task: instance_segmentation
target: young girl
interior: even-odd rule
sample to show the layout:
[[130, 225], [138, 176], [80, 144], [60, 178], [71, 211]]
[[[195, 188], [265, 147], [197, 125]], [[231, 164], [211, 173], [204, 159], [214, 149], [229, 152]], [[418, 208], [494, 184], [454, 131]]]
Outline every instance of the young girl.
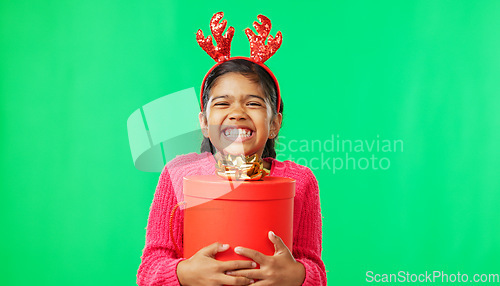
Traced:
[[[215, 66], [208, 74], [204, 81], [201, 100], [202, 110], [199, 115], [200, 124], [204, 137], [200, 154], [194, 153], [176, 157], [166, 165], [160, 177], [150, 212], [147, 229], [146, 242], [137, 276], [137, 285], [315, 285], [326, 285], [325, 267], [321, 259], [322, 240], [321, 219], [318, 184], [314, 175], [310, 169], [290, 161], [277, 162], [274, 143], [282, 123], [283, 105], [275, 77], [263, 66], [249, 59], [239, 58], [230, 58]], [[182, 243], [183, 225], [183, 212], [178, 212], [172, 219], [173, 242], [169, 233], [169, 218], [171, 210], [182, 200], [182, 181], [184, 176], [197, 175], [216, 175], [216, 159], [220, 154], [247, 155], [258, 154], [264, 161], [264, 166], [272, 176], [296, 179], [296, 192], [294, 202], [293, 233], [293, 249], [289, 250], [277, 235], [270, 231], [268, 238], [275, 246], [275, 254], [269, 257], [257, 251], [240, 246], [229, 246], [222, 241], [206, 246], [189, 259], [181, 258], [177, 252], [175, 242]], [[248, 261], [220, 261], [213, 259], [218, 252], [227, 251], [230, 247], [234, 247], [235, 252], [252, 260]], [[260, 264], [260, 269], [255, 269], [256, 263]]]

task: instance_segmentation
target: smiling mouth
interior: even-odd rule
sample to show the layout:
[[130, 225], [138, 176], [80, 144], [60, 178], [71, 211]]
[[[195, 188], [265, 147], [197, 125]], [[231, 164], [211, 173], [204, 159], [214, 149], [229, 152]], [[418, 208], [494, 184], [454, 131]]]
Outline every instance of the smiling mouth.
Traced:
[[240, 142], [248, 140], [253, 137], [254, 133], [255, 132], [251, 130], [246, 128], [228, 128], [224, 130], [223, 129], [222, 133], [225, 137], [234, 142]]

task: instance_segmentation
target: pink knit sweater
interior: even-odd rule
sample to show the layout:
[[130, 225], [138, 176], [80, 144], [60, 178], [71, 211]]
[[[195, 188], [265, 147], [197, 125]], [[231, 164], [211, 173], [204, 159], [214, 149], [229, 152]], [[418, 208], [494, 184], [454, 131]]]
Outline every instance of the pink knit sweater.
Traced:
[[[137, 279], [137, 285], [180, 285], [177, 278], [176, 271], [177, 264], [182, 260], [176, 253], [174, 245], [170, 238], [168, 227], [170, 212], [177, 203], [182, 200], [182, 184], [184, 176], [195, 175], [216, 175], [215, 165], [216, 161], [211, 153], [206, 152], [201, 154], [193, 153], [176, 157], [167, 164], [161, 174], [150, 210], [146, 234], [146, 244], [141, 258], [142, 262], [138, 270]], [[296, 180], [296, 193], [294, 201], [293, 240], [293, 248], [292, 253], [295, 259], [303, 264], [306, 270], [306, 276], [303, 285], [317, 286], [326, 284], [326, 276], [324, 263], [321, 259], [322, 228], [318, 182], [310, 169], [290, 161], [281, 162], [270, 157], [263, 159], [272, 163], [270, 176], [291, 178]], [[183, 212], [178, 210], [173, 222], [173, 229], [174, 237], [182, 251], [183, 217]]]

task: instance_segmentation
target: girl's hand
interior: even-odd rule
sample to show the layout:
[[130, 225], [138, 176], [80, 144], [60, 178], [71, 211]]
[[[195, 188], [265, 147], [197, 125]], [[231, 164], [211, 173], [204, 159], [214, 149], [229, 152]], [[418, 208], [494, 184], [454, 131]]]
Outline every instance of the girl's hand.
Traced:
[[255, 268], [256, 266], [255, 262], [243, 260], [227, 261], [219, 261], [214, 258], [217, 253], [225, 251], [230, 248], [228, 244], [215, 243], [200, 250], [190, 258], [179, 262], [177, 269], [177, 276], [181, 285], [207, 285], [211, 286], [228, 285], [248, 285], [254, 282], [252, 279], [241, 277], [229, 276], [224, 273], [227, 271], [232, 271], [240, 269]]
[[251, 259], [260, 264], [260, 269], [250, 269], [231, 271], [226, 274], [230, 275], [244, 277], [251, 279], [260, 280], [251, 285], [259, 286], [270, 285], [302, 285], [305, 278], [305, 268], [302, 263], [296, 261], [287, 247], [280, 238], [271, 231], [269, 233], [269, 238], [275, 247], [275, 252], [273, 256], [267, 256], [255, 250], [241, 247], [236, 247], [235, 252]]

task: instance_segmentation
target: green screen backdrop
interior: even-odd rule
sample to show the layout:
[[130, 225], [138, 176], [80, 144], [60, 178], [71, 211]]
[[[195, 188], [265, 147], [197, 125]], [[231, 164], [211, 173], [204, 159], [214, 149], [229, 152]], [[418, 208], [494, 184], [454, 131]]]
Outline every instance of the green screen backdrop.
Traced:
[[272, 20], [272, 35], [283, 32], [283, 46], [267, 63], [279, 80], [285, 107], [278, 160], [290, 160], [311, 167], [319, 182], [323, 219], [323, 256], [330, 285], [441, 285], [437, 279], [435, 283], [380, 283], [368, 281], [377, 274], [441, 272], [445, 274], [481, 274], [500, 274], [500, 150], [500, 1], [318, 1], [248, 2], [226, 1], [189, 3], [181, 1], [6, 1], [0, 2], [0, 149], [1, 285], [134, 285], [145, 240], [145, 228], [159, 173], [138, 171], [132, 159], [127, 130], [127, 119], [136, 110], [162, 96], [193, 87], [198, 94], [202, 78], [214, 62], [195, 42], [195, 32], [200, 28], [208, 35], [210, 17], [218, 10], [236, 31], [232, 44], [232, 55], [249, 56], [249, 43], [243, 31], [262, 13]]

